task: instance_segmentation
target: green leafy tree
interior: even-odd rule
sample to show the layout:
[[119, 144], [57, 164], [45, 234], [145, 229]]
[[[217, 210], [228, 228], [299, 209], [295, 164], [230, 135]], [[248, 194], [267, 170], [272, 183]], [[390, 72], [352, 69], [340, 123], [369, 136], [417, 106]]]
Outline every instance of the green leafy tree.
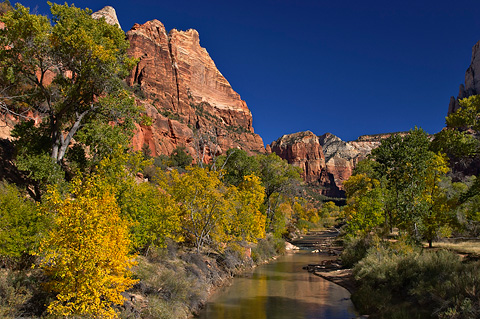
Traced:
[[173, 167], [179, 167], [183, 169], [192, 164], [193, 158], [193, 157], [186, 152], [184, 146], [177, 146], [172, 152], [169, 159], [170, 161], [170, 166]]
[[428, 164], [435, 154], [429, 150], [430, 141], [428, 135], [421, 129], [416, 128], [404, 136], [394, 135], [382, 141], [381, 145], [372, 151], [372, 156], [376, 163], [375, 171], [380, 180], [385, 182], [384, 186], [386, 190], [385, 196], [386, 208], [385, 206], [387, 229], [396, 226], [411, 233], [416, 232], [416, 218], [421, 214], [421, 210], [424, 206], [418, 204], [416, 200], [425, 187], [425, 180]]
[[259, 175], [260, 164], [255, 156], [249, 156], [246, 151], [238, 149], [229, 149], [224, 156], [220, 157], [217, 161], [217, 166], [221, 167], [225, 172], [223, 178], [226, 183], [232, 185], [237, 186], [244, 182], [244, 177], [253, 174]]
[[0, 184], [0, 259], [6, 262], [19, 263], [23, 257], [31, 256], [36, 246], [39, 235], [44, 226], [43, 218], [40, 215], [35, 204], [31, 201], [25, 198], [15, 186], [2, 181]]
[[[300, 169], [289, 164], [274, 153], [266, 155], [258, 155], [258, 161], [260, 165], [260, 176], [262, 180], [262, 184], [265, 189], [265, 199], [264, 204], [266, 208], [267, 218], [267, 223], [273, 222], [275, 215], [275, 211], [284, 201], [287, 197], [293, 199], [298, 193], [301, 180]], [[288, 211], [286, 208], [284, 211]]]
[[[138, 110], [133, 101], [122, 87], [121, 81], [130, 69], [133, 61], [127, 57], [126, 51], [129, 44], [120, 28], [107, 24], [104, 19], [96, 20], [91, 17], [91, 11], [79, 9], [73, 6], [50, 4], [51, 20], [44, 16], [29, 13], [29, 9], [17, 4], [14, 10], [4, 14], [0, 19], [6, 25], [0, 32], [0, 73], [6, 97], [1, 104], [4, 110], [24, 118], [27, 111], [36, 112], [41, 118], [41, 125], [33, 125], [29, 128], [35, 131], [34, 137], [49, 142], [36, 144], [43, 146], [43, 152], [47, 154], [57, 163], [62, 162], [74, 138], [86, 144], [93, 153], [110, 143], [105, 141], [105, 132], [112, 129], [112, 122], [121, 128], [121, 132], [131, 132]], [[20, 150], [20, 156], [28, 156], [30, 149]], [[19, 143], [26, 145], [22, 140], [26, 136], [18, 135]], [[85, 134], [77, 135], [82, 129]]]
[[143, 152], [127, 152], [121, 147], [117, 147], [114, 152], [99, 163], [96, 174], [115, 190], [116, 200], [120, 208], [122, 218], [130, 222], [130, 229], [134, 248], [147, 254], [151, 247], [163, 247], [167, 238], [177, 239], [180, 231], [180, 209], [173, 197], [165, 192], [165, 173], [158, 171], [155, 181], [158, 185], [136, 180], [136, 174], [152, 163], [153, 159], [145, 160]]
[[448, 171], [447, 160], [444, 156], [436, 155], [429, 161], [427, 169], [425, 187], [418, 201], [424, 202], [427, 206], [420, 218], [419, 229], [422, 235], [428, 242], [431, 248], [433, 241], [441, 230], [447, 231], [447, 229], [453, 225], [455, 221], [455, 213], [451, 206], [451, 201], [448, 200], [446, 189], [440, 184]]
[[356, 175], [352, 175], [344, 184], [347, 196], [347, 204], [344, 210], [344, 212], [348, 225], [347, 229], [350, 234], [358, 234], [365, 235], [375, 230], [379, 227], [384, 225], [385, 220], [383, 198], [383, 193], [381, 189], [380, 182], [363, 174], [358, 174]]
[[180, 227], [180, 207], [171, 196], [161, 189], [150, 183], [134, 183], [128, 191], [124, 193], [123, 197], [119, 199], [122, 213], [131, 223], [132, 239], [137, 250], [143, 250], [147, 255], [151, 247], [164, 247], [166, 243], [167, 238], [179, 239]]

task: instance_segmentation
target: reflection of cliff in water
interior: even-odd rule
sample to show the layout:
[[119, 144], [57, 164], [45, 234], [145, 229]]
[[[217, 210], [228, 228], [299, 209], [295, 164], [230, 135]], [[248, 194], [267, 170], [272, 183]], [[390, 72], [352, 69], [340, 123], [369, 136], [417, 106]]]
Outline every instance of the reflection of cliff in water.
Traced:
[[269, 264], [259, 266], [251, 273], [247, 274], [243, 277], [235, 278], [232, 285], [217, 292], [206, 305], [199, 317], [213, 319], [222, 318], [241, 319], [253, 318], [257, 319], [272, 318], [313, 318], [346, 319], [354, 318], [356, 314], [348, 292], [343, 288], [301, 269], [304, 265], [319, 263], [327, 257], [314, 254], [307, 250], [295, 253], [290, 253]]

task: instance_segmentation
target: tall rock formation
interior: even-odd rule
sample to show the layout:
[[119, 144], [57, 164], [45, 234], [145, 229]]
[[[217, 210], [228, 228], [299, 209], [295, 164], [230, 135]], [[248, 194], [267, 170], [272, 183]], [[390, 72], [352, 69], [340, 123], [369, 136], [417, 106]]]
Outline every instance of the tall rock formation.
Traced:
[[319, 179], [324, 169], [325, 171], [325, 157], [317, 136], [313, 132], [307, 131], [282, 136], [282, 137], [273, 142], [270, 146], [271, 151], [275, 153], [282, 158], [287, 160], [291, 164], [301, 168], [303, 173], [302, 176], [306, 182], [313, 182]]
[[448, 110], [448, 114], [455, 112], [459, 107], [459, 100], [470, 96], [480, 94], [480, 41], [473, 46], [472, 50], [472, 54], [471, 63], [466, 72], [465, 77], [465, 84], [461, 84], [459, 89], [459, 93], [457, 98], [451, 96]]
[[205, 147], [211, 152], [221, 153], [231, 148], [242, 148], [251, 154], [265, 152], [263, 142], [260, 136], [254, 133], [252, 125], [252, 115], [246, 104], [234, 90], [217, 68], [205, 48], [200, 47], [199, 35], [196, 30], [180, 31], [173, 29], [168, 35], [164, 26], [159, 20], [153, 20], [141, 25], [136, 23], [126, 36], [130, 44], [129, 55], [140, 60], [126, 82], [137, 94], [137, 102], [144, 106], [148, 115], [154, 123], [149, 126], [139, 126], [134, 142], [134, 147], [139, 150], [145, 143], [149, 146], [153, 155], [168, 154], [177, 146], [186, 146], [192, 155]]
[[328, 173], [326, 169], [324, 151], [317, 136], [313, 133], [308, 131], [285, 135], [268, 145], [267, 150], [275, 153], [280, 157], [284, 159], [289, 163], [302, 169], [302, 177], [306, 183], [315, 186], [319, 188], [321, 194], [332, 197], [342, 197], [344, 194], [335, 183], [333, 175]]
[[365, 158], [372, 150], [380, 145], [381, 141], [375, 137], [363, 136], [355, 141], [347, 142], [343, 141], [338, 137], [330, 133], [327, 133], [319, 137], [320, 144], [322, 145], [324, 151], [327, 171], [334, 176], [335, 185], [340, 189], [343, 190], [343, 182], [351, 176], [356, 165], [359, 161]]
[[346, 142], [331, 133], [327, 133], [319, 137], [310, 131], [306, 131], [282, 136], [271, 144], [267, 148], [292, 164], [303, 169], [303, 177], [306, 183], [317, 188], [321, 194], [331, 197], [344, 197], [345, 195], [343, 184], [352, 174], [354, 168], [359, 161], [365, 158], [372, 150], [381, 144], [381, 140], [390, 136], [392, 134], [366, 135], [359, 137], [356, 141]]

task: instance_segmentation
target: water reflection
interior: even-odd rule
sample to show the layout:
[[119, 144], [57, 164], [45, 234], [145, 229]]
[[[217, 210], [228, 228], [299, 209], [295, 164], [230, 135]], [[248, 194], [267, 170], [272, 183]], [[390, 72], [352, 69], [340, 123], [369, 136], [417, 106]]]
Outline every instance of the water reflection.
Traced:
[[321, 278], [307, 272], [301, 268], [308, 264], [318, 263], [323, 259], [320, 255], [307, 252], [300, 252], [295, 254], [288, 254], [269, 264], [257, 267], [253, 273], [239, 278], [235, 278], [232, 285], [217, 292], [212, 298], [198, 318], [205, 319], [253, 319], [313, 318], [344, 319], [355, 318], [355, 312], [349, 297], [348, 291]]

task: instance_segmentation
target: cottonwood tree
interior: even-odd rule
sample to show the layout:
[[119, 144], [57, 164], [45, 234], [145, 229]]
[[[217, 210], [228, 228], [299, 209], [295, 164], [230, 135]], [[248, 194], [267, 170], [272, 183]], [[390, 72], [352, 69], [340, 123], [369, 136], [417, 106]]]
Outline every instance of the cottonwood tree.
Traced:
[[40, 245], [39, 253], [42, 258], [41, 266], [49, 277], [48, 288], [56, 294], [56, 298], [48, 307], [48, 312], [56, 316], [66, 317], [111, 318], [118, 318], [117, 313], [111, 306], [123, 304], [124, 298], [121, 293], [130, 288], [136, 281], [129, 277], [129, 269], [134, 265], [133, 256], [129, 255], [130, 243], [128, 228], [129, 224], [120, 218], [120, 211], [112, 189], [98, 175], [82, 181], [78, 178], [71, 183], [71, 195], [65, 198], [55, 189], [51, 189], [46, 195], [43, 208], [46, 215], [53, 217], [53, 226], [42, 241]]
[[350, 177], [344, 184], [347, 196], [347, 204], [344, 209], [344, 213], [348, 224], [347, 229], [348, 233], [353, 234], [357, 233], [365, 235], [383, 225], [385, 221], [383, 200], [384, 202], [383, 194], [380, 183], [378, 180], [369, 177], [364, 174], [358, 174]]
[[[39, 115], [42, 123], [29, 124], [28, 130], [35, 132], [36, 139], [45, 142], [40, 144], [44, 147], [34, 152], [19, 150], [20, 154], [28, 162], [28, 157], [36, 156], [38, 161], [44, 159], [46, 153], [56, 163], [61, 164], [75, 137], [89, 146], [88, 150], [95, 153], [99, 144], [105, 145], [106, 131], [113, 129], [115, 123], [118, 133], [110, 135], [115, 139], [121, 132], [131, 132], [138, 110], [133, 101], [122, 87], [122, 80], [133, 65], [133, 60], [128, 58], [126, 52], [129, 45], [122, 30], [118, 27], [107, 24], [104, 19], [96, 20], [91, 17], [91, 11], [67, 5], [50, 4], [51, 19], [41, 15], [31, 14], [28, 9], [17, 3], [14, 10], [5, 13], [0, 19], [6, 26], [0, 31], [0, 82], [2, 86], [2, 111], [32, 121], [31, 113]], [[20, 126], [17, 130], [17, 139], [22, 140], [25, 136], [25, 128]], [[81, 137], [76, 134], [82, 130], [86, 132]]]
[[432, 247], [433, 240], [436, 238], [441, 230], [447, 230], [455, 221], [455, 211], [453, 210], [452, 203], [448, 198], [446, 189], [442, 187], [441, 182], [445, 178], [445, 174], [449, 171], [446, 157], [439, 155], [434, 155], [430, 161], [429, 161], [425, 178], [425, 187], [418, 201], [424, 203], [425, 207], [420, 217], [419, 229], [424, 239], [426, 239], [430, 247]]
[[229, 188], [223, 184], [219, 177], [219, 172], [199, 167], [187, 167], [187, 172], [181, 175], [175, 169], [167, 176], [164, 184], [168, 193], [172, 196], [179, 205], [180, 209], [181, 227], [185, 234], [185, 237], [192, 237], [198, 252], [207, 243], [217, 243], [225, 240], [226, 232], [225, 231], [229, 216], [234, 208], [233, 202], [228, 200], [228, 196]]
[[243, 177], [243, 182], [239, 184], [238, 188], [234, 186], [230, 187], [231, 191], [230, 192], [229, 199], [233, 202], [234, 208], [231, 212], [228, 222], [228, 233], [231, 240], [244, 240], [254, 242], [259, 238], [265, 238], [265, 226], [266, 216], [259, 210], [262, 204], [265, 196], [264, 188], [262, 187], [260, 178], [254, 175], [247, 175]]
[[398, 135], [394, 135], [382, 141], [381, 145], [372, 151], [372, 158], [376, 161], [375, 170], [377, 179], [384, 181], [386, 207], [385, 205], [387, 229], [396, 226], [411, 233], [416, 231], [416, 219], [420, 212], [421, 206], [417, 205], [416, 199], [425, 187], [425, 180], [428, 164], [435, 154], [429, 150], [430, 141], [426, 132], [421, 129], [416, 128], [404, 136]]
[[262, 181], [262, 185], [265, 189], [265, 197], [264, 204], [266, 208], [267, 223], [271, 224], [275, 219], [275, 211], [284, 200], [287, 197], [293, 198], [298, 194], [301, 179], [300, 174], [300, 169], [289, 164], [274, 153], [266, 155], [259, 155], [257, 156], [260, 167], [259, 175]]

